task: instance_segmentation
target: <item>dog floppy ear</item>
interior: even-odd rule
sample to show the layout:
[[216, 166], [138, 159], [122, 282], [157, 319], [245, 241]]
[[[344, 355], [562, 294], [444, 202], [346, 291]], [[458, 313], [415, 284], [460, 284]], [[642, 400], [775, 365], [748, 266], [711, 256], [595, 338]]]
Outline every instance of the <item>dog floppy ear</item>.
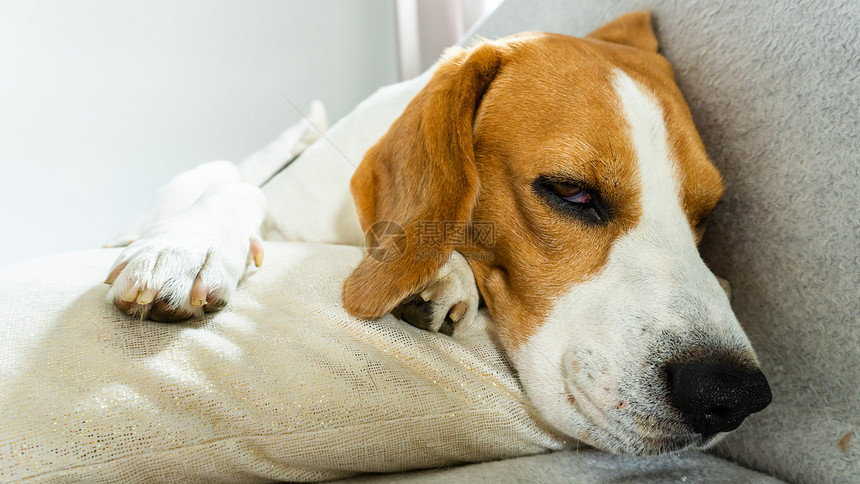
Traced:
[[351, 181], [351, 189], [361, 226], [366, 235], [368, 253], [344, 284], [344, 307], [355, 316], [373, 318], [389, 313], [396, 305], [428, 284], [456, 247], [456, 242], [445, 237], [447, 228], [467, 231], [480, 186], [475, 159], [472, 134], [473, 120], [482, 97], [502, 64], [501, 46], [485, 43], [471, 51], [449, 51], [430, 81], [413, 99], [387, 132], [365, 155]]
[[593, 31], [586, 37], [629, 46], [651, 52], [657, 52], [658, 42], [652, 26], [650, 11], [640, 11], [626, 14]]

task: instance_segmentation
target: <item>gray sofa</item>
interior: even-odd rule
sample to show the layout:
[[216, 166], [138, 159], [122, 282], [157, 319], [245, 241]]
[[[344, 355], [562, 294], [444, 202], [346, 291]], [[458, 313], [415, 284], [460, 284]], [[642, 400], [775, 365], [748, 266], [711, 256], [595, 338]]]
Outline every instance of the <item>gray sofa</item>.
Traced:
[[860, 2], [845, 0], [820, 1], [642, 0], [603, 1], [597, 0], [507, 0], [471, 34], [491, 38], [528, 30], [550, 31], [580, 36], [625, 12], [651, 9], [663, 52], [673, 65], [708, 151], [727, 183], [727, 195], [713, 217], [701, 249], [712, 271], [732, 281], [735, 311], [755, 345], [774, 392], [773, 404], [751, 418], [712, 453], [716, 455], [693, 455], [646, 459], [612, 456], [593, 451], [572, 451], [462, 467], [375, 478], [388, 482], [412, 481], [423, 482], [768, 482], [771, 476], [791, 482], [860, 482], [860, 252], [860, 196]]

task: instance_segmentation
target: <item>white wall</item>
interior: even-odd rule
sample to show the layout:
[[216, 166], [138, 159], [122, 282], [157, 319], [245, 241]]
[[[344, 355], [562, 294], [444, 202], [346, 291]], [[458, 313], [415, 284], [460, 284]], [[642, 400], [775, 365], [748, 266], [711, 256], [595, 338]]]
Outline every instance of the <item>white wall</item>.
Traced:
[[146, 209], [158, 187], [177, 172], [212, 159], [239, 159], [262, 145], [301, 116], [283, 96], [305, 111], [311, 99], [319, 98], [326, 104], [331, 121], [339, 118], [378, 87], [396, 81], [397, 72], [393, 0], [234, 0], [0, 0], [0, 265], [44, 254], [101, 246]]

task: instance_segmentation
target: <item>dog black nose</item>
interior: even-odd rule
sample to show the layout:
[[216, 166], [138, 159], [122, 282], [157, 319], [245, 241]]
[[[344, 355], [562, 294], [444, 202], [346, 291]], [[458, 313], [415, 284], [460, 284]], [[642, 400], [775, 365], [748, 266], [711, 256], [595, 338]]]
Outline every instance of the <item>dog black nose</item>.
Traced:
[[667, 367], [670, 394], [674, 404], [689, 420], [695, 432], [701, 434], [706, 438], [718, 433], [734, 430], [751, 414], [762, 410], [771, 402], [772, 397], [770, 388], [764, 374], [759, 370], [748, 370], [713, 361], [699, 361], [679, 364], [671, 364]]

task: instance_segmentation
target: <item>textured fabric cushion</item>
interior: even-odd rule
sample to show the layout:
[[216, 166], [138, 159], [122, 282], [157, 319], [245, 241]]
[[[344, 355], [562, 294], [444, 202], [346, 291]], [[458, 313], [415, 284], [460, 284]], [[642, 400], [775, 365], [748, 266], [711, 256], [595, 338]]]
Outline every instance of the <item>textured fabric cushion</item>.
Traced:
[[363, 472], [387, 472], [511, 457], [562, 447], [563, 442], [541, 428], [508, 366], [485, 332], [485, 316], [473, 331], [455, 340], [413, 328], [389, 316], [373, 323], [352, 318], [341, 308], [341, 285], [362, 256], [361, 248], [297, 243], [266, 243], [266, 264], [246, 277], [234, 299], [224, 310], [201, 321], [170, 325], [132, 320], [104, 301], [107, 286], [101, 282], [117, 254], [117, 249], [77, 252], [23, 263], [0, 270], [0, 439], [0, 482], [34, 479], [53, 482], [129, 482], [145, 480], [192, 482], [331, 479]]
[[860, 471], [860, 334], [860, 210], [860, 162], [860, 76], [860, 2], [853, 0], [772, 0], [764, 3], [741, 0], [623, 0], [619, 1], [507, 0], [475, 32], [490, 39], [529, 29], [581, 35], [628, 11], [652, 9], [662, 50], [674, 67], [708, 151], [727, 182], [726, 202], [716, 210], [701, 249], [711, 269], [733, 282], [733, 307], [754, 344], [773, 389], [774, 401], [766, 410], [750, 417], [718, 451], [738, 461], [795, 482], [857, 482]]

